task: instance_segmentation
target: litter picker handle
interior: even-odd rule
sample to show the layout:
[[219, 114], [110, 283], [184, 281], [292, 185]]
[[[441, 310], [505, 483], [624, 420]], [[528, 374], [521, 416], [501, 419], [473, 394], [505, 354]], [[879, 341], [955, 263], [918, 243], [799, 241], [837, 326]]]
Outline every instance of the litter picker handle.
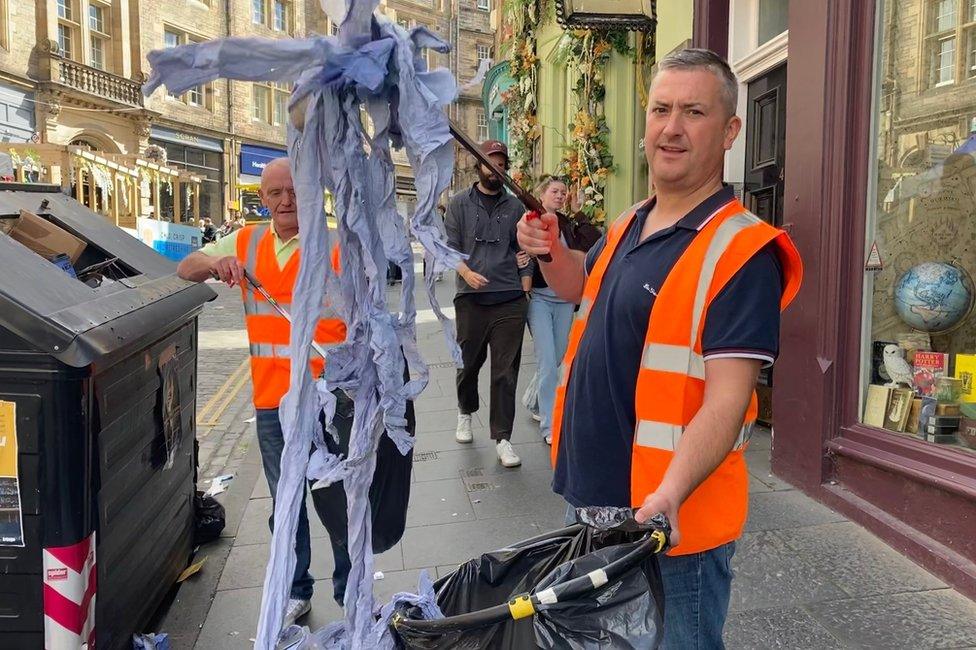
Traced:
[[[450, 119], [449, 124], [451, 134], [458, 142], [465, 149], [479, 162], [489, 168], [503, 183], [530, 211], [530, 215], [534, 214], [536, 218], [546, 212], [540, 201], [517, 183], [503, 170], [496, 165], [487, 154], [485, 154], [473, 140]], [[552, 261], [551, 255], [544, 254], [537, 257], [547, 263]], [[529, 215], [529, 219], [534, 218]]]

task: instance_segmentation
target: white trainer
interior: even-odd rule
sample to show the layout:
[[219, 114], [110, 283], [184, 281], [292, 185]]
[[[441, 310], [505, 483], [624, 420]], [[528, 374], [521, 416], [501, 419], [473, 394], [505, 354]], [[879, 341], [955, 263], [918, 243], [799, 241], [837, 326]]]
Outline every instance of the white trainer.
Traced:
[[455, 438], [458, 443], [471, 443], [473, 439], [472, 430], [472, 416], [469, 414], [464, 414], [458, 413], [458, 421]]
[[515, 452], [511, 442], [507, 440], [501, 440], [496, 445], [496, 452], [502, 465], [507, 468], [513, 468], [521, 465], [521, 460]]
[[288, 601], [283, 623], [283, 630], [291, 625], [295, 624], [297, 620], [309, 613], [311, 608], [309, 600], [290, 598]]

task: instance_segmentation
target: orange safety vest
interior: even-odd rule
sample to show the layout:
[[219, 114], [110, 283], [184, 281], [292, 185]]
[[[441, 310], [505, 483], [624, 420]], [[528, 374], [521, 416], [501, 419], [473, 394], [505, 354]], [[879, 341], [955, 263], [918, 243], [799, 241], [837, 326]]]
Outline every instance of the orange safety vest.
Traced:
[[[254, 406], [260, 409], [278, 408], [281, 400], [289, 388], [290, 372], [290, 323], [273, 308], [260, 293], [244, 282], [242, 290], [249, 347]], [[274, 248], [274, 235], [267, 223], [242, 227], [237, 238], [237, 257], [263, 285], [266, 291], [289, 313], [300, 260], [300, 250], [293, 254], [283, 268], [279, 267]], [[343, 342], [346, 337], [346, 325], [332, 313], [324, 312], [316, 328], [314, 340], [326, 347]], [[313, 353], [310, 363], [313, 376], [318, 377], [324, 368], [324, 360]], [[332, 250], [332, 264], [338, 273], [338, 246]]]
[[[702, 354], [702, 336], [707, 308], [732, 277], [768, 243], [776, 243], [785, 282], [780, 308], [784, 310], [798, 293], [802, 277], [802, 260], [788, 235], [748, 212], [735, 198], [712, 215], [704, 224], [669, 273], [656, 298], [650, 314], [635, 395], [636, 426], [632, 454], [631, 479], [631, 505], [638, 508], [649, 494], [657, 489], [672, 458], [679, 439], [704, 402], [705, 366]], [[748, 481], [744, 453], [757, 413], [757, 398], [753, 392], [736, 445], [714, 472], [692, 493], [679, 509], [682, 542], [670, 554], [683, 555], [710, 550], [740, 537], [746, 518], [748, 499]], [[605, 246], [586, 279], [581, 304], [571, 330], [553, 410], [552, 463], [556, 465], [566, 391], [574, 359], [587, 326], [589, 313], [599, 294], [601, 284], [620, 241], [636, 214], [639, 203], [613, 224], [608, 233]]]

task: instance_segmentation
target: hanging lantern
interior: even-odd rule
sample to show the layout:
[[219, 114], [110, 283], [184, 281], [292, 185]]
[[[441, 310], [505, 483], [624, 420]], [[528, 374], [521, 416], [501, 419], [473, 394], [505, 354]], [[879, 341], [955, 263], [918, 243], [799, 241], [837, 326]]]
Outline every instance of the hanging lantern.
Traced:
[[656, 27], [656, 0], [555, 0], [557, 20], [564, 26], [571, 29], [620, 29], [636, 31], [653, 32]]

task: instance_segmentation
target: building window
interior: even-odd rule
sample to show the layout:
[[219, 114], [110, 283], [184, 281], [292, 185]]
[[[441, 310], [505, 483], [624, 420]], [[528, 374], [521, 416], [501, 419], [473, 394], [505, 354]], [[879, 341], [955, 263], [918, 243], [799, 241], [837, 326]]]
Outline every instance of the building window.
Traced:
[[478, 140], [482, 142], [489, 139], [489, 130], [487, 117], [484, 110], [477, 110], [477, 130]]
[[58, 21], [57, 30], [58, 44], [61, 55], [66, 58], [78, 60], [84, 53], [79, 51], [77, 45], [80, 26], [76, 20], [78, 16], [76, 10], [76, 0], [57, 0]]
[[477, 8], [482, 11], [490, 11], [490, 0], [477, 0]]
[[[925, 30], [914, 29], [916, 15], [891, 13], [893, 0], [877, 3], [886, 19], [878, 22], [878, 68], [875, 80], [876, 99], [870, 185], [877, 194], [868, 198], [867, 249], [861, 423], [930, 444], [953, 454], [976, 454], [976, 285], [976, 261], [971, 244], [976, 238], [976, 211], [966, 179], [976, 176], [976, 159], [969, 153], [976, 146], [973, 119], [976, 114], [976, 95], [968, 84], [947, 85], [957, 80], [956, 70], [971, 71], [976, 55], [972, 25], [957, 18], [974, 14], [970, 0], [928, 1]], [[918, 84], [917, 51], [927, 49], [930, 84]], [[939, 120], [916, 119], [932, 112], [929, 86], [945, 85], [938, 99]]]
[[275, 82], [254, 83], [252, 97], [252, 120], [275, 126], [284, 126], [288, 121], [287, 106], [292, 87], [288, 84]]
[[88, 7], [88, 18], [90, 38], [90, 66], [107, 71], [109, 58], [105, 54], [109, 50], [110, 28], [109, 8], [93, 1]]
[[[190, 89], [181, 95], [169, 95], [169, 96], [190, 106], [200, 107], [212, 110], [212, 98], [213, 92], [211, 84], [204, 84]], [[201, 42], [201, 38], [195, 37], [175, 28], [165, 27], [163, 35], [164, 48], [169, 48], [191, 43]]]
[[932, 51], [931, 65], [932, 75], [931, 85], [938, 87], [954, 83], [955, 52], [955, 38], [951, 37], [937, 41]]
[[482, 61], [488, 60], [490, 64], [492, 57], [492, 48], [490, 45], [479, 44], [477, 47], [477, 51], [478, 65], [480, 66]]
[[269, 114], [270, 89], [268, 85], [254, 83], [252, 87], [252, 119], [261, 122], [270, 123]]
[[292, 4], [290, 0], [251, 0], [251, 14], [253, 24], [260, 25], [275, 31], [292, 33]]
[[762, 45], [788, 30], [789, 0], [759, 0], [758, 11], [758, 45]]
[[957, 21], [957, 0], [936, 0], [932, 3], [933, 21], [936, 32], [941, 32], [955, 28]]
[[275, 0], [274, 3], [273, 29], [277, 31], [288, 31], [288, 7], [286, 3], [281, 0]]

